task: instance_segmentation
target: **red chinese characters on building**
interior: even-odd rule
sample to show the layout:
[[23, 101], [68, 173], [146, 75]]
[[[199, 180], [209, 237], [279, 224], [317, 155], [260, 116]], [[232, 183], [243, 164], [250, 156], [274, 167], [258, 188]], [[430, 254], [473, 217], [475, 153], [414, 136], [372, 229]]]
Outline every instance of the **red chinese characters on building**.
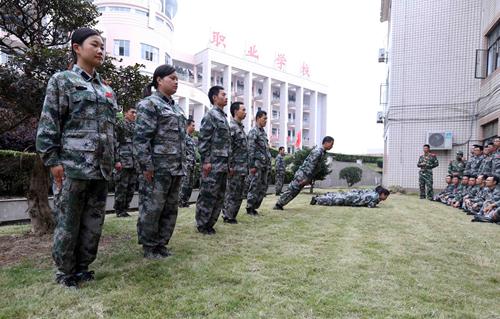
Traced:
[[256, 45], [254, 44], [249, 47], [249, 48], [245, 53], [246, 56], [256, 58], [254, 59], [259, 59], [258, 50], [257, 52]]
[[225, 40], [226, 38], [222, 33], [214, 31], [213, 33], [212, 31], [212, 37], [210, 41], [210, 43], [211, 43], [217, 47], [221, 47], [226, 48]]
[[279, 53], [276, 58], [275, 60], [275, 64], [278, 69], [283, 71], [286, 65], [287, 61], [285, 54], [281, 53]]
[[300, 72], [302, 76], [305, 76], [310, 77], [310, 72], [309, 65], [304, 62], [301, 67]]

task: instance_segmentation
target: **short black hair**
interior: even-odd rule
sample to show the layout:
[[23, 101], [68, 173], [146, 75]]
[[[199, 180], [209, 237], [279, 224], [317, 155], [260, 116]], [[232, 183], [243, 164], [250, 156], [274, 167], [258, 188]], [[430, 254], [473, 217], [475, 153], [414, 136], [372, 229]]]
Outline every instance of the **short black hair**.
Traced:
[[474, 145], [474, 148], [479, 148], [482, 152], [484, 148], [482, 145], [481, 145]]
[[489, 142], [488, 145], [489, 146], [494, 146], [494, 143], [493, 142]]
[[187, 127], [188, 126], [195, 122], [193, 119], [188, 119], [186, 123]]
[[386, 194], [384, 195], [388, 196], [390, 195], [390, 191], [387, 189], [379, 185], [379, 186], [376, 187], [375, 190], [378, 194]]
[[322, 144], [334, 142], [334, 138], [330, 136], [325, 136], [322, 141]]
[[469, 175], [469, 179], [475, 179], [478, 177], [475, 175]]
[[211, 104], [213, 104], [213, 97], [218, 95], [221, 90], [223, 90], [225, 89], [221, 86], [214, 86], [209, 89], [208, 96]]
[[491, 176], [496, 183], [497, 185], [500, 181], [500, 179], [497, 175], [493, 174], [489, 176], [490, 178]]
[[428, 144], [424, 144], [423, 147], [426, 147], [430, 149], [430, 145]]
[[230, 112], [233, 117], [235, 116], [235, 112], [239, 110], [241, 105], [243, 105], [243, 102], [233, 102], [230, 107]]
[[278, 150], [279, 151], [284, 150], [284, 147], [282, 146], [280, 146]]
[[264, 116], [267, 116], [267, 112], [262, 110], [258, 110], [256, 114], [255, 118], [258, 119]]

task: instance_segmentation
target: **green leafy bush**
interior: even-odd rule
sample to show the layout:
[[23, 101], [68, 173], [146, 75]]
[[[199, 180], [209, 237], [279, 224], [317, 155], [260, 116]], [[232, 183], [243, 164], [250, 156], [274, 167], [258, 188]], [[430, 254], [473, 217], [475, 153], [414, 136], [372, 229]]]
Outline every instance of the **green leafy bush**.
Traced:
[[362, 169], [358, 167], [350, 166], [351, 167], [346, 167], [339, 171], [339, 178], [342, 179], [346, 180], [348, 187], [350, 187], [362, 180]]

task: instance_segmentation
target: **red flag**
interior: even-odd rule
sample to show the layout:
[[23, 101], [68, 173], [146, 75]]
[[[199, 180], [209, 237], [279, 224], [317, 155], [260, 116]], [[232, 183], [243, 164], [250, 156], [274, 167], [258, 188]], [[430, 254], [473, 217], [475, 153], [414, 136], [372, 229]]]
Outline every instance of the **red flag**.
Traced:
[[298, 131], [296, 140], [295, 147], [296, 149], [300, 148], [301, 144], [301, 131]]

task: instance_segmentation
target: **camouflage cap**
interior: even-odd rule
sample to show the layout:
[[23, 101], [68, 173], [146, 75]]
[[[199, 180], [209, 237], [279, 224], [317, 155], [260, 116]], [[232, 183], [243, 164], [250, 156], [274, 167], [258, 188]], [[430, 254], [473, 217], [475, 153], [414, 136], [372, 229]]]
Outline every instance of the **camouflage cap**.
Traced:
[[461, 156], [465, 155], [464, 154], [463, 151], [458, 151], [457, 150], [456, 155]]

